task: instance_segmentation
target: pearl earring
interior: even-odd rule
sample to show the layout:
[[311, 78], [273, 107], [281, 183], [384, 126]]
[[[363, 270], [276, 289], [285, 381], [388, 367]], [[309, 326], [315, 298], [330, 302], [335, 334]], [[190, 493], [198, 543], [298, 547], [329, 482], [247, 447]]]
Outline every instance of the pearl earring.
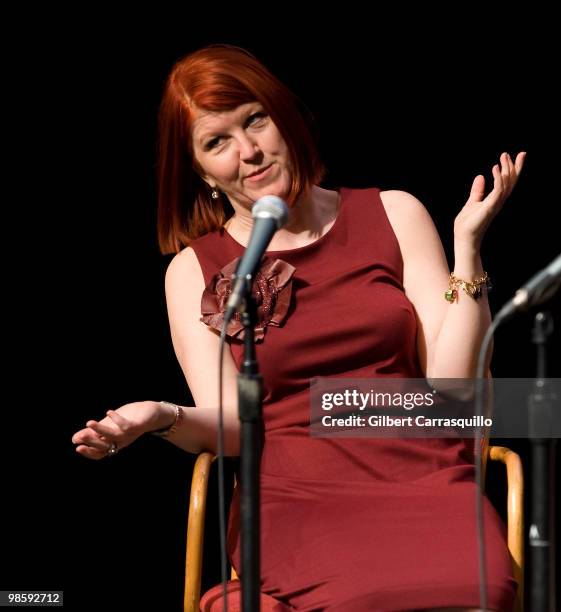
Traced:
[[218, 199], [220, 195], [217, 189], [213, 189], [211, 192], [211, 195], [212, 199]]

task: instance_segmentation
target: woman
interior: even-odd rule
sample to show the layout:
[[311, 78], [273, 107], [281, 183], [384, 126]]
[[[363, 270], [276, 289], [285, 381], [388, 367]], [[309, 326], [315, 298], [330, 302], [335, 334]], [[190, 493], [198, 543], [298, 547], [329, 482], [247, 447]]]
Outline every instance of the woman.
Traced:
[[[309, 436], [309, 380], [312, 376], [465, 378], [474, 376], [479, 345], [490, 320], [480, 249], [483, 235], [514, 186], [524, 163], [524, 152], [513, 161], [506, 152], [492, 170], [494, 185], [485, 198], [485, 178], [476, 176], [468, 200], [454, 221], [454, 278], [450, 277], [442, 245], [428, 213], [419, 201], [405, 192], [349, 189], [329, 190], [319, 187], [323, 172], [309, 127], [292, 94], [251, 55], [237, 47], [213, 46], [193, 53], [176, 64], [167, 81], [160, 113], [160, 148], [159, 239], [163, 253], [177, 253], [166, 273], [166, 298], [174, 348], [197, 407], [177, 407], [166, 402], [136, 402], [108, 412], [103, 421], [90, 421], [73, 438], [78, 453], [96, 460], [115, 453], [146, 432], [157, 431], [185, 451], [216, 450], [218, 351], [220, 330], [232, 272], [249, 239], [252, 226], [251, 207], [260, 196], [274, 193], [290, 205], [289, 223], [274, 235], [255, 284], [259, 307], [257, 354], [264, 380], [265, 441], [261, 466], [262, 518], [262, 591], [299, 610], [337, 610], [472, 609], [479, 604], [473, 508], [474, 484], [473, 454], [465, 441], [454, 439], [411, 440], [315, 438]], [[515, 589], [500, 520], [489, 503], [485, 504], [485, 526], [490, 610], [505, 610], [511, 607]], [[224, 367], [225, 454], [239, 455], [236, 379], [243, 351], [239, 322], [230, 323]], [[229, 550], [235, 568], [239, 570], [238, 500], [234, 498], [230, 515]]]

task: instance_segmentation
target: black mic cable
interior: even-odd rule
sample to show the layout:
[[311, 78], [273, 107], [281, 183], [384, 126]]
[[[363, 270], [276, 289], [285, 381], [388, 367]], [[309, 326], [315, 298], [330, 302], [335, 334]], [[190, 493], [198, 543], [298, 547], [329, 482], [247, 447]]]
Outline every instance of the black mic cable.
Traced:
[[218, 398], [219, 410], [217, 444], [218, 466], [218, 485], [219, 507], [219, 528], [221, 560], [221, 576], [223, 600], [223, 611], [227, 612], [228, 608], [227, 597], [227, 558], [225, 508], [224, 458], [223, 414], [223, 364], [225, 341], [227, 326], [227, 321], [225, 320], [221, 329], [219, 353], [219, 394]]
[[[486, 567], [483, 510], [483, 446], [484, 434], [480, 425], [476, 425], [475, 436], [475, 470], [476, 492], [476, 524], [478, 548], [479, 588], [480, 608], [485, 611], [487, 607]], [[483, 416], [484, 365], [487, 357], [489, 346], [495, 330], [501, 321], [497, 316], [492, 322], [485, 334], [479, 352], [476, 375], [475, 404], [475, 411], [476, 423], [479, 423], [479, 416]]]

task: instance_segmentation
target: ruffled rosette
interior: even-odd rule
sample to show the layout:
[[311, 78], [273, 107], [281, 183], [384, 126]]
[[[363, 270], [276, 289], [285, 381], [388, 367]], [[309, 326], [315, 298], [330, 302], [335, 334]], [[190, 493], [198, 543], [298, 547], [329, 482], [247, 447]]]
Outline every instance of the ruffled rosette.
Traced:
[[[254, 280], [252, 292], [257, 308], [257, 323], [254, 330], [256, 342], [262, 342], [268, 326], [280, 327], [288, 313], [292, 292], [292, 281], [295, 268], [286, 262], [279, 259], [264, 258]], [[201, 321], [221, 333], [227, 303], [232, 291], [233, 276], [240, 258], [236, 258], [215, 274], [203, 292], [201, 303]], [[244, 330], [239, 313], [235, 313], [227, 326], [227, 336], [241, 340], [244, 336]]]

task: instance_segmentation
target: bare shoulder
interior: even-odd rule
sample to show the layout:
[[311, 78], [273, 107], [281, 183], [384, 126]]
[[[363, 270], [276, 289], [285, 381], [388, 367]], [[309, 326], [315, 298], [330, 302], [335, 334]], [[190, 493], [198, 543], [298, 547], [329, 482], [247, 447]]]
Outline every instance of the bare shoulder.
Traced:
[[200, 270], [201, 268], [194, 250], [190, 247], [186, 247], [176, 254], [170, 262], [167, 269], [166, 274], [172, 275], [172, 276], [187, 269]]
[[200, 315], [201, 299], [205, 286], [204, 276], [195, 251], [188, 246], [175, 256], [168, 265], [165, 277], [165, 293], [169, 320], [173, 327], [175, 323], [183, 325], [189, 321], [198, 322]]
[[201, 267], [195, 252], [191, 247], [187, 247], [174, 256], [167, 268], [165, 277], [166, 291], [174, 287], [187, 285], [193, 287], [203, 282], [203, 276]]
[[386, 212], [392, 224], [406, 224], [412, 226], [421, 221], [431, 221], [430, 215], [421, 201], [411, 194], [407, 192], [399, 190], [388, 190], [380, 192], [380, 196]]
[[434, 265], [444, 270], [446, 259], [439, 235], [431, 216], [423, 204], [415, 197], [407, 192], [395, 190], [381, 192], [381, 198], [389, 220], [398, 241], [406, 269], [406, 277], [408, 277], [407, 271], [417, 267], [420, 262], [420, 257], [432, 261]]
[[404, 255], [407, 255], [414, 245], [418, 246], [424, 239], [435, 240], [437, 236], [436, 229], [429, 213], [421, 201], [408, 192], [397, 190], [390, 190], [379, 193], [387, 215]]

